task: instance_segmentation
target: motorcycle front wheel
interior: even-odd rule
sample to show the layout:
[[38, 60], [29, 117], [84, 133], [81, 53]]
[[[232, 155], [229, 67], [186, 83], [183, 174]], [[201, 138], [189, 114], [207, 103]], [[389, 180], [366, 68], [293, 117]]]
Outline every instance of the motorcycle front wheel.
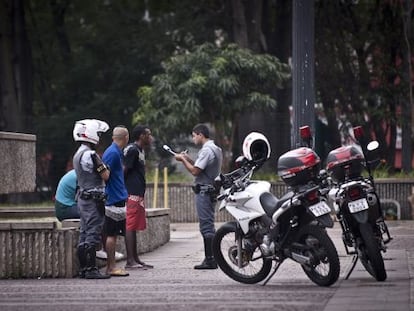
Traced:
[[360, 230], [361, 236], [363, 243], [359, 245], [359, 257], [362, 264], [369, 273], [378, 281], [385, 281], [387, 277], [386, 271], [384, 266], [384, 262], [379, 246], [377, 239], [374, 234], [371, 224], [365, 223], [360, 225]]
[[297, 242], [306, 246], [307, 251], [303, 254], [311, 259], [311, 263], [301, 265], [304, 271], [311, 281], [320, 286], [329, 286], [333, 284], [338, 280], [340, 271], [340, 263], [336, 248], [327, 233], [326, 230], [316, 225], [307, 225], [299, 230]]
[[[272, 261], [262, 257], [261, 251], [258, 246], [253, 251], [244, 247], [246, 245], [242, 231], [238, 227], [236, 222], [228, 222], [218, 229], [213, 240], [213, 253], [216, 261], [221, 270], [232, 279], [238, 282], [249, 284], [257, 283], [265, 279], [270, 272], [272, 265]], [[238, 244], [241, 244], [241, 253], [237, 250], [239, 249]]]

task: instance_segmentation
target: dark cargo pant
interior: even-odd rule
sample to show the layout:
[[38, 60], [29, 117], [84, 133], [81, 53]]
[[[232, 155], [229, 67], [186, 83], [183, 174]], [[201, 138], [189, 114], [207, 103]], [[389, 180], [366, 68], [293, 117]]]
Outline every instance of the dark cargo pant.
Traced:
[[93, 199], [89, 199], [85, 200], [79, 197], [78, 199], [78, 203], [80, 214], [80, 231], [79, 242], [78, 246], [84, 246], [96, 247], [100, 245], [102, 241], [102, 236], [101, 236], [105, 219], [104, 210], [98, 207], [98, 202]]
[[214, 206], [215, 204], [212, 203], [210, 194], [204, 193], [200, 193], [195, 195], [196, 203], [196, 208], [199, 220], [199, 227], [201, 235], [205, 238], [211, 238], [215, 235], [214, 218], [215, 213]]

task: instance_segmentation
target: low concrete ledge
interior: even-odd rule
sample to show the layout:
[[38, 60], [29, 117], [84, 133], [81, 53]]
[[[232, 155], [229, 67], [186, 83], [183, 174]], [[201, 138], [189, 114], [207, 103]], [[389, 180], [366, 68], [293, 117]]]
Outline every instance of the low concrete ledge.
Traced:
[[[77, 276], [78, 264], [76, 252], [79, 235], [78, 226], [68, 227], [62, 227], [62, 224], [55, 219], [42, 221], [28, 220], [23, 219], [15, 220], [0, 220], [0, 278], [65, 278]], [[147, 229], [137, 234], [137, 246], [140, 253], [150, 252], [170, 241], [170, 224], [169, 209], [146, 209]], [[125, 254], [125, 245], [123, 237], [118, 237], [117, 250]], [[99, 261], [101, 266], [106, 262]]]
[[0, 231], [21, 230], [51, 230], [57, 228], [57, 223], [54, 221], [50, 221], [30, 222], [26, 222], [28, 221], [22, 222], [0, 221]]
[[[152, 208], [150, 209], [146, 209], [147, 227], [145, 231], [138, 232], [137, 237], [137, 248], [140, 253], [144, 253], [149, 252], [168, 242], [170, 239], [170, 208]], [[121, 244], [125, 247], [125, 242]]]
[[0, 221], [0, 278], [48, 278], [70, 277], [74, 276], [77, 270], [76, 251], [76, 246], [78, 238], [78, 231], [73, 229], [57, 229], [57, 221], [24, 221], [20, 220], [15, 222], [11, 221]]
[[55, 211], [54, 207], [38, 208], [39, 207], [33, 208], [24, 208], [18, 207], [20, 208], [0, 208], [0, 216], [3, 218], [26, 218], [37, 217], [35, 218], [44, 217], [55, 217]]

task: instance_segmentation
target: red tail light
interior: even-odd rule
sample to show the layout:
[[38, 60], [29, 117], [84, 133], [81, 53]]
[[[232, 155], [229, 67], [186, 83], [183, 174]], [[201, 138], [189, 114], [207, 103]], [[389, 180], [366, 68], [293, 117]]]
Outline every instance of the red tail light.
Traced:
[[361, 198], [362, 196], [362, 190], [358, 187], [353, 187], [355, 188], [351, 188], [348, 190], [348, 194], [351, 200], [355, 200]]
[[311, 203], [315, 201], [319, 200], [318, 190], [313, 190], [315, 191], [312, 191], [306, 194], [306, 196], [305, 196], [307, 200]]

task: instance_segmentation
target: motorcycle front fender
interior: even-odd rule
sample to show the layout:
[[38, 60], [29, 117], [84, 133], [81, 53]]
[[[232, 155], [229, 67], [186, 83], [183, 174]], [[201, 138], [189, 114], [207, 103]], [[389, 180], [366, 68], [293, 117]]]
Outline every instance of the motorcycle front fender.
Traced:
[[226, 210], [236, 219], [239, 224], [240, 227], [245, 234], [247, 234], [249, 230], [249, 225], [252, 220], [255, 219], [259, 218], [265, 214], [264, 211], [261, 213], [256, 212], [246, 211], [243, 210], [239, 207], [228, 205], [226, 205]]

